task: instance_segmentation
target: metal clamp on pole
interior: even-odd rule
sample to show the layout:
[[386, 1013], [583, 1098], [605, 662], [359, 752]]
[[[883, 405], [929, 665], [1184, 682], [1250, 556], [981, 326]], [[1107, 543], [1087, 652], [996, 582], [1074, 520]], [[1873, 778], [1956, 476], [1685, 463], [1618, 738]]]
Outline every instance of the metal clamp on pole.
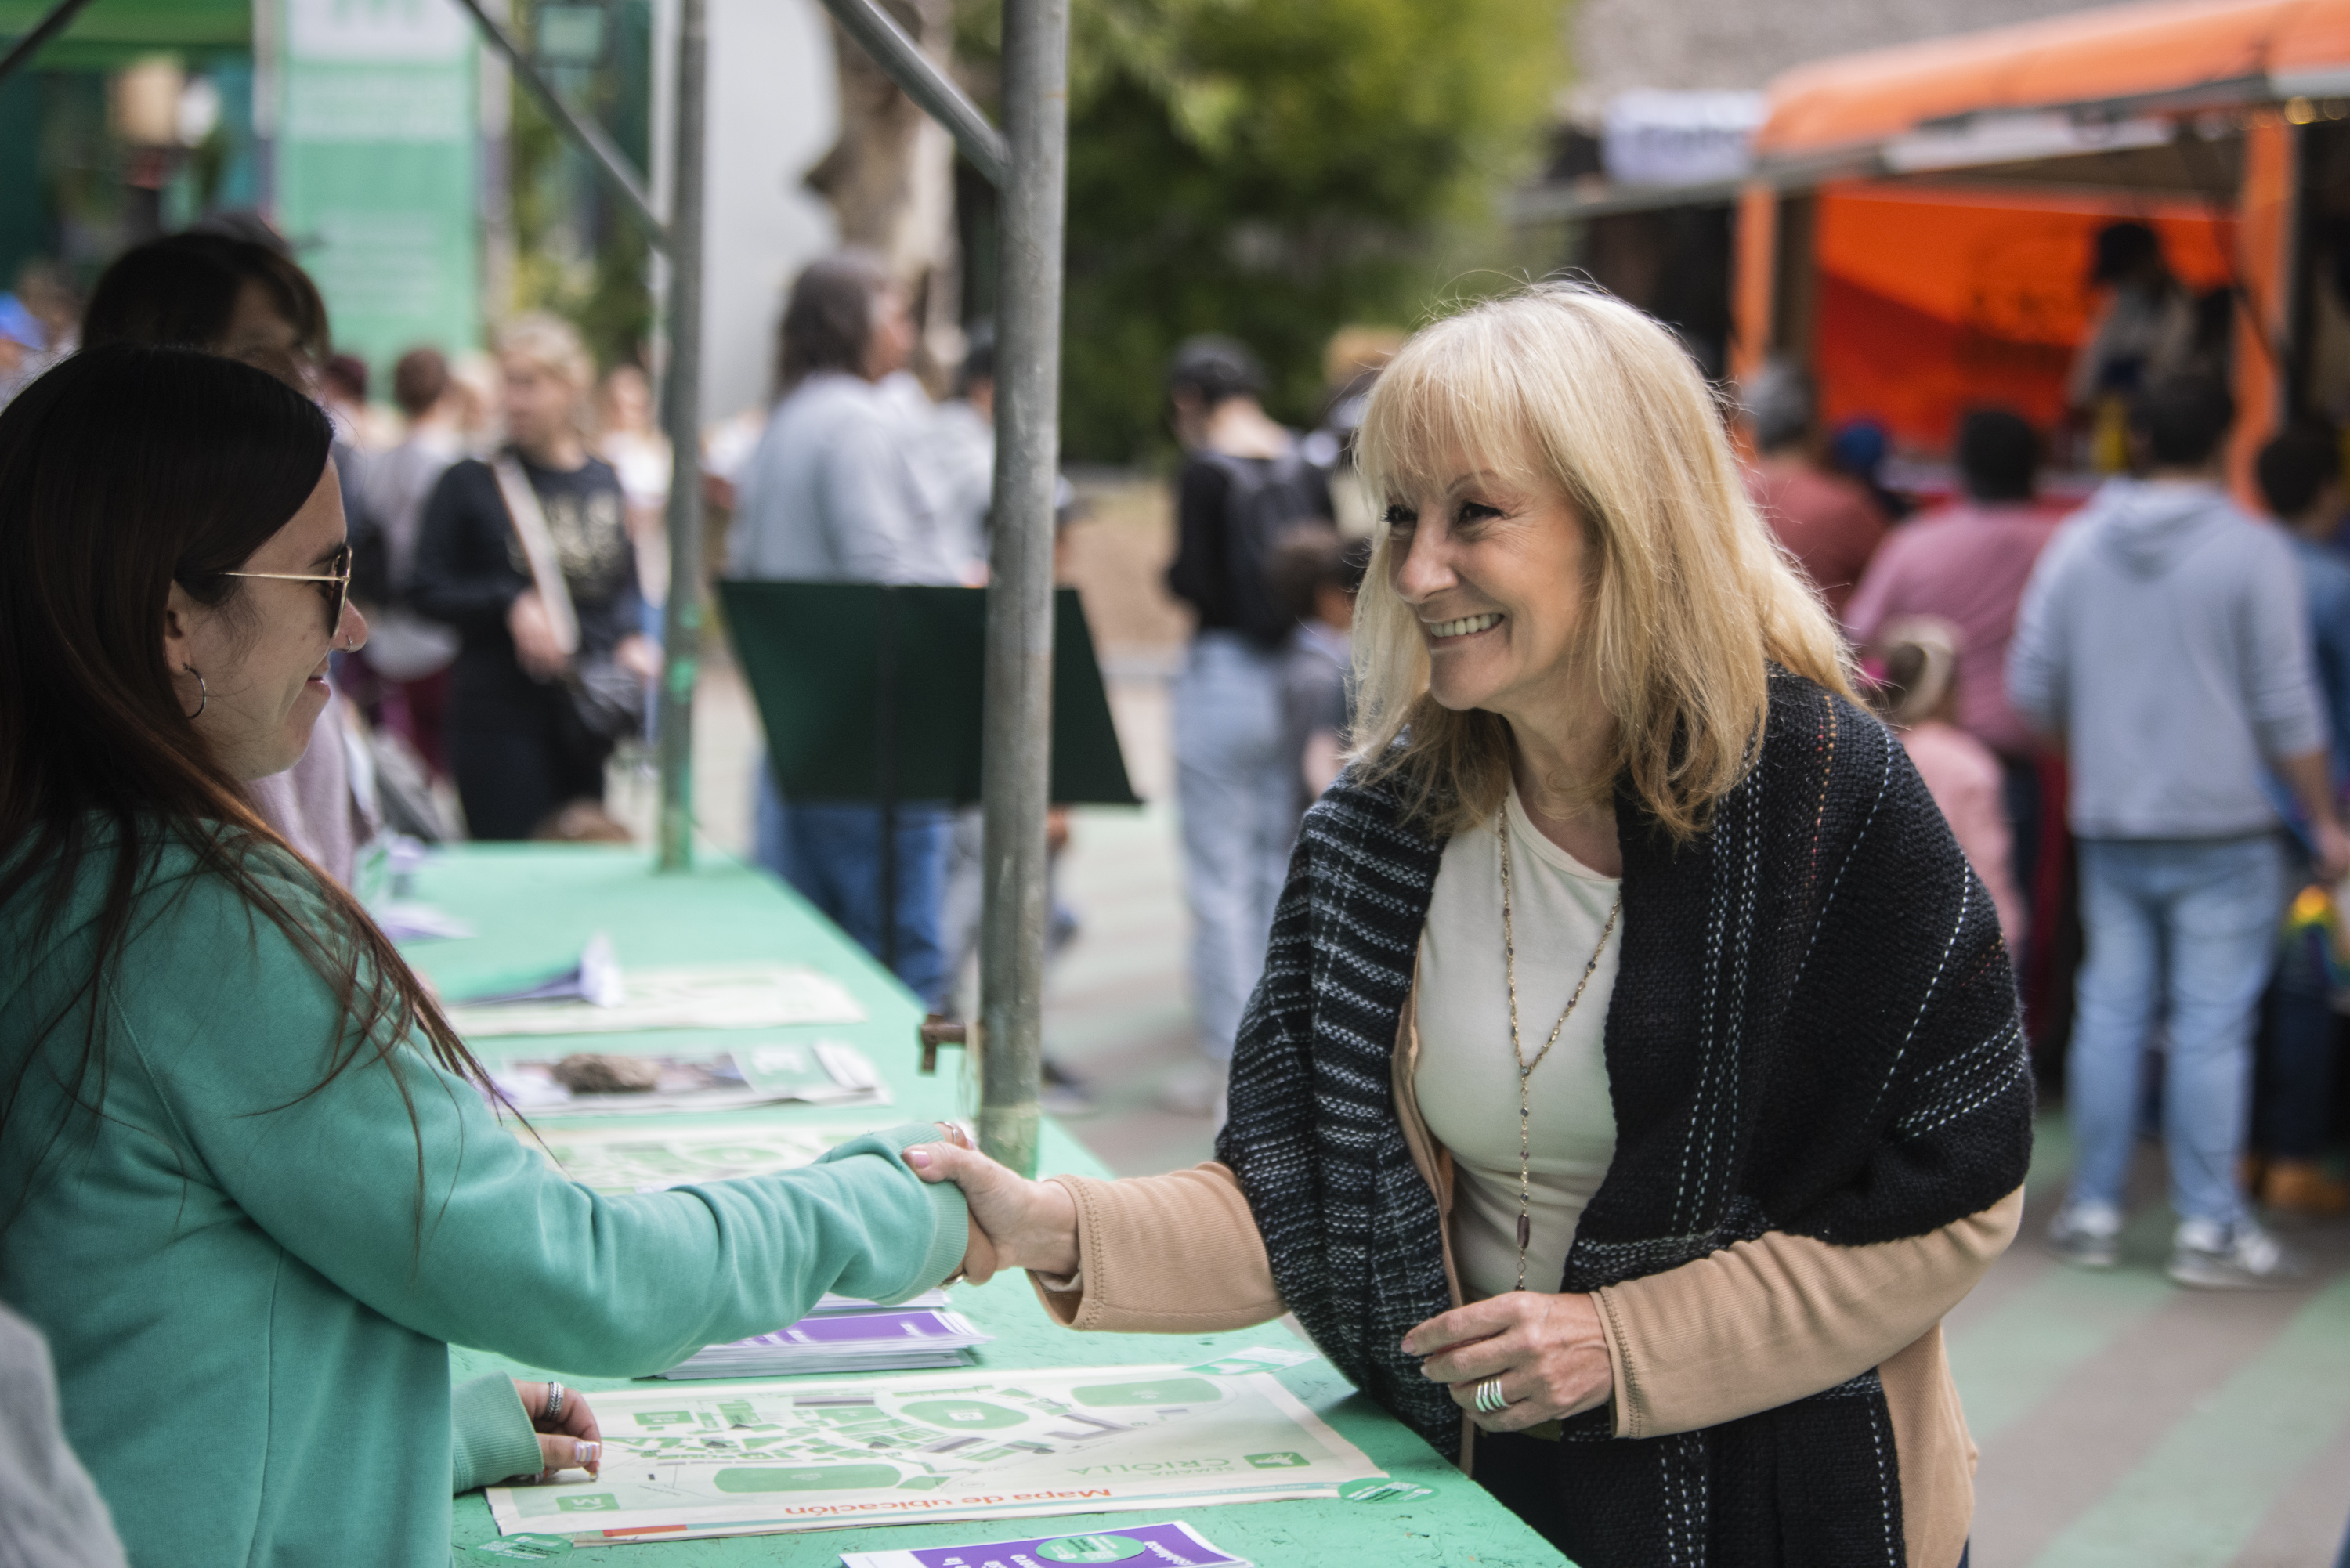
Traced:
[[923, 1075], [935, 1075], [940, 1048], [947, 1046], [975, 1048], [980, 1031], [978, 1026], [945, 1014], [935, 1013], [927, 1015], [918, 1031], [920, 1050], [920, 1071]]

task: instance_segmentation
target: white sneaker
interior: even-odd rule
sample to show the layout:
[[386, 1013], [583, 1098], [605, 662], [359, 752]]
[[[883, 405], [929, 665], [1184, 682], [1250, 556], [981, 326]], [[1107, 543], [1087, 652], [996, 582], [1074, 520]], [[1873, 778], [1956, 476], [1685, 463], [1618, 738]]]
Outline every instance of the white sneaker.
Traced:
[[2122, 1211], [2109, 1204], [2093, 1203], [2066, 1203], [2052, 1220], [2047, 1238], [2048, 1250], [2060, 1260], [2078, 1267], [2101, 1270], [2117, 1267], [2121, 1257], [2120, 1237], [2123, 1226]]
[[2283, 1289], [2300, 1282], [2306, 1273], [2305, 1261], [2250, 1219], [2239, 1220], [2231, 1228], [2209, 1220], [2182, 1220], [2174, 1235], [2174, 1248], [2167, 1272], [2174, 1282], [2189, 1287], [2220, 1290]]

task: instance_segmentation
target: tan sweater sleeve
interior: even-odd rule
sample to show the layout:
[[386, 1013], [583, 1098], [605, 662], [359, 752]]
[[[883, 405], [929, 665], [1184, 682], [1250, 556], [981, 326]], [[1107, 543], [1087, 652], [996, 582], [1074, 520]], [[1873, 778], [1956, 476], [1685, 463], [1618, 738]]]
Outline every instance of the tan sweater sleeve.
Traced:
[[1615, 1381], [1617, 1437], [1647, 1438], [1704, 1428], [1774, 1407], [1835, 1386], [1887, 1361], [1926, 1334], [1967, 1293], [2014, 1237], [2023, 1210], [2021, 1187], [1991, 1208], [1918, 1238], [1860, 1246], [1841, 1246], [1778, 1232], [1736, 1244], [1683, 1266], [1596, 1292]]
[[1052, 1178], [1071, 1192], [1076, 1206], [1080, 1261], [1076, 1290], [1054, 1292], [1033, 1271], [1030, 1276], [1048, 1313], [1062, 1324], [1080, 1330], [1140, 1333], [1203, 1333], [1244, 1328], [1276, 1319], [1286, 1310], [1274, 1287], [1265, 1250], [1236, 1177], [1220, 1162], [1155, 1177], [1107, 1180], [1066, 1175]]

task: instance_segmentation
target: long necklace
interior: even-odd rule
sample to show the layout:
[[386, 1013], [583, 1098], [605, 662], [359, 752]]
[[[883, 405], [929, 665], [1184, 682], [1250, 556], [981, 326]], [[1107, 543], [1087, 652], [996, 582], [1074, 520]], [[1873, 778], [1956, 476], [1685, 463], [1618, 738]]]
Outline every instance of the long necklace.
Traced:
[[1521, 1130], [1521, 1201], [1516, 1231], [1518, 1255], [1517, 1290], [1525, 1290], [1527, 1257], [1531, 1239], [1530, 1075], [1550, 1054], [1584, 994], [1622, 911], [1620, 888], [1589, 961], [1549, 1036], [1531, 1064], [1526, 1061], [1522, 1047], [1515, 982], [1512, 886], [1512, 840], [1506, 803], [1499, 822], [1500, 870], [1511, 1041], [1519, 1075]]

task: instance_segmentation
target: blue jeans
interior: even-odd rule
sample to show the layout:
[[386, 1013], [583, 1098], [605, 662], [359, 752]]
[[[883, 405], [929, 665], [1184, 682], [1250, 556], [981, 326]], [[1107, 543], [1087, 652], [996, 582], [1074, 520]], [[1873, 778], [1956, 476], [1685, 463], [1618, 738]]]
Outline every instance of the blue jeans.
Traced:
[[2158, 1019], [2168, 1021], [2163, 1118], [2173, 1208], [2178, 1216], [2232, 1225], [2243, 1215], [2234, 1168], [2246, 1135], [2252, 1032], [2258, 1003], [2272, 971], [2287, 890], [2283, 849], [2276, 836], [2205, 840], [2082, 840], [2079, 845], [2081, 915], [2087, 946], [2077, 983], [2077, 1011], [2068, 1064], [2068, 1111], [2079, 1153], [2071, 1201], [2120, 1206], [2134, 1140], [2145, 1051]]
[[[878, 960], [883, 952], [879, 889], [880, 809], [868, 803], [784, 802], [764, 763], [760, 769], [756, 857]], [[943, 907], [954, 820], [951, 808], [934, 803], [901, 803], [897, 809], [896, 975], [931, 1012], [943, 1009], [952, 982], [943, 942]]]
[[1303, 757], [1285, 754], [1280, 685], [1281, 656], [1232, 631], [1207, 630], [1195, 637], [1173, 691], [1173, 734], [1187, 900], [1192, 925], [1191, 973], [1200, 1044], [1211, 1060], [1229, 1062], [1243, 1011], [1262, 972], [1272, 919], [1299, 824], [1296, 804]]

